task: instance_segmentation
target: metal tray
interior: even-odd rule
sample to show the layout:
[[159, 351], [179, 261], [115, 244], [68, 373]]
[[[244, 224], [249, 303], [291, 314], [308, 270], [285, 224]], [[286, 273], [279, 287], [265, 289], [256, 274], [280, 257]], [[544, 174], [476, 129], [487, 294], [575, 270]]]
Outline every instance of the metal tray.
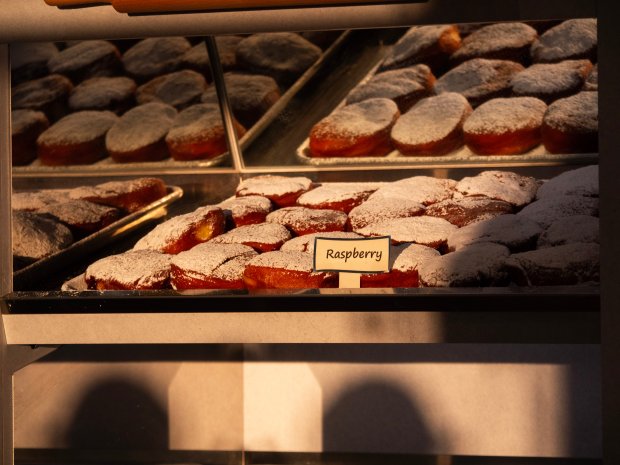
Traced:
[[158, 218], [165, 214], [165, 207], [169, 205], [183, 196], [183, 191], [180, 187], [172, 186], [167, 186], [167, 195], [141, 209], [126, 216], [106, 227], [72, 244], [63, 250], [35, 262], [19, 270], [13, 274], [14, 289], [21, 289], [27, 284], [62, 271], [70, 263], [82, 260], [84, 256], [127, 234], [141, 226]]

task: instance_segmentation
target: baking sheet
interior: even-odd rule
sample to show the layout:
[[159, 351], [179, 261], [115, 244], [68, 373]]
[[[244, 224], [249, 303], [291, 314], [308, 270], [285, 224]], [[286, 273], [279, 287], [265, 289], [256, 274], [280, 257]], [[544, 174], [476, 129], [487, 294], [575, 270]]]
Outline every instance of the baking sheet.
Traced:
[[184, 196], [181, 187], [167, 186], [167, 194], [163, 197], [141, 209], [126, 216], [106, 227], [72, 244], [63, 250], [35, 262], [13, 273], [13, 283], [16, 290], [22, 288], [30, 282], [34, 282], [44, 277], [61, 272], [70, 263], [78, 260], [82, 260], [92, 252], [134, 230], [140, 226], [161, 216], [165, 213], [165, 207]]
[[[89, 165], [46, 166], [37, 159], [27, 166], [13, 166], [13, 175], [25, 174], [29, 175], [38, 174], [79, 172], [80, 173], [102, 172], [102, 170], [114, 174], [121, 172], [135, 171], [155, 173], [171, 169], [191, 170], [197, 168], [208, 168], [222, 165], [230, 159], [229, 151], [211, 159], [205, 160], [179, 161], [170, 158], [160, 161], [128, 163], [116, 163], [112, 158], [108, 157]], [[280, 116], [290, 101], [324, 65], [350, 35], [350, 31], [344, 31], [341, 35], [326, 49], [315, 63], [302, 74], [300, 78], [283, 93], [278, 100], [239, 140], [239, 145], [242, 150], [251, 144], [274, 120]]]
[[460, 167], [470, 165], [495, 166], [504, 164], [510, 166], [517, 164], [598, 164], [598, 154], [589, 153], [585, 154], [550, 154], [543, 145], [539, 145], [530, 151], [519, 155], [476, 155], [466, 145], [448, 154], [439, 156], [406, 156], [397, 150], [392, 151], [385, 156], [347, 157], [310, 157], [309, 140], [307, 138], [297, 150], [297, 158], [304, 164], [315, 166], [360, 165], [413, 165], [417, 167], [444, 165], [448, 167]]

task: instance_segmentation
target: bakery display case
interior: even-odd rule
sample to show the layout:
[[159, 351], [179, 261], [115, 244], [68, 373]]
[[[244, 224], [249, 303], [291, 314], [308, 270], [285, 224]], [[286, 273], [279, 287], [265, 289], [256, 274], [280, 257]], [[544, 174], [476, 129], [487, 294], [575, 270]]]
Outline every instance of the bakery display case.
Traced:
[[[614, 62], [608, 48], [586, 49], [560, 59], [531, 59], [530, 49], [535, 40], [569, 25], [578, 22], [575, 43], [610, 36], [609, 22], [600, 20], [606, 2], [583, 1], [492, 5], [480, 0], [457, 5], [444, 1], [366, 5], [225, 10], [162, 15], [125, 15], [101, 5], [80, 9], [59, 9], [33, 1], [8, 5], [3, 25], [0, 75], [1, 127], [7, 135], [1, 143], [2, 306], [4, 378], [3, 437], [11, 442], [10, 385], [14, 369], [49, 352], [27, 346], [150, 344], [154, 359], [163, 344], [302, 344], [298, 360], [304, 361], [303, 344], [460, 344], [567, 345], [588, 348], [588, 361], [596, 360], [602, 325], [600, 308], [613, 264], [598, 256], [613, 228], [608, 158], [612, 93], [603, 80], [598, 100], [598, 63]], [[174, 199], [149, 203], [140, 219], [132, 217], [74, 250], [19, 271], [10, 234], [17, 193], [91, 190], [103, 184], [147, 177], [159, 178]], [[339, 289], [336, 274], [313, 271], [311, 234], [348, 238], [390, 236], [393, 262], [388, 278], [367, 274], [361, 277], [362, 289]], [[330, 456], [277, 454], [298, 451], [284, 441], [270, 452], [248, 439], [241, 456], [254, 463], [325, 461], [400, 460], [391, 456]], [[68, 108], [28, 107], [24, 84], [57, 75], [69, 81]], [[85, 113], [107, 113], [94, 146], [76, 149], [95, 158], [86, 163], [57, 159], [70, 152], [52, 148], [56, 133], [83, 133], [100, 124]], [[130, 57], [158, 42], [173, 48], [179, 63], [142, 76]], [[134, 101], [109, 101], [105, 107], [79, 107], [78, 87], [95, 96], [106, 86], [118, 91], [124, 84], [135, 91]], [[570, 143], [560, 146], [552, 127], [552, 106], [561, 115], [578, 113], [578, 125], [600, 120], [602, 126], [562, 135]], [[128, 146], [157, 132], [154, 158], [127, 159], [114, 141], [115, 132]], [[520, 38], [533, 34], [525, 45], [466, 56], [466, 48], [485, 48], [475, 40], [502, 42], [513, 30], [496, 32], [510, 23]], [[37, 145], [24, 148], [12, 131], [19, 125], [11, 110], [44, 112], [32, 117]], [[167, 255], [162, 281], [132, 275], [148, 265], [124, 260], [139, 255]], [[402, 58], [399, 52], [428, 38], [411, 25], [421, 25], [429, 35], [439, 33], [441, 53]], [[297, 62], [282, 41], [291, 41], [309, 61], [291, 75], [264, 62]], [[77, 70], [63, 68], [62, 54], [68, 62], [106, 49], [113, 56]], [[218, 125], [216, 151], [195, 155], [208, 144], [192, 137], [213, 122]], [[597, 461], [597, 432], [584, 431], [589, 450], [572, 458]], [[178, 232], [187, 222], [201, 222], [194, 243]], [[371, 147], [360, 154], [349, 136], [365, 138], [372, 125]], [[52, 55], [41, 72], [31, 60], [35, 50]], [[572, 456], [554, 445], [540, 455], [561, 460]], [[246, 112], [246, 93], [261, 92], [259, 107]], [[501, 84], [484, 82], [481, 90], [462, 87], [491, 75]], [[158, 65], [166, 60], [150, 51], [140, 65]], [[443, 135], [430, 149], [420, 147], [435, 130]], [[276, 364], [287, 359], [267, 349], [264, 360]], [[344, 359], [319, 356], [320, 362], [341, 363]], [[404, 97], [384, 94], [388, 92], [406, 87]], [[439, 440], [432, 464], [442, 460]], [[514, 447], [516, 457], [534, 449]], [[28, 153], [17, 166], [17, 150]], [[482, 447], [475, 455], [495, 455]], [[343, 444], [329, 452], [348, 452]], [[24, 23], [42, 27], [27, 32]], [[176, 142], [170, 127], [182, 133]], [[519, 92], [517, 74], [526, 84]], [[210, 456], [185, 459], [211, 461]]]

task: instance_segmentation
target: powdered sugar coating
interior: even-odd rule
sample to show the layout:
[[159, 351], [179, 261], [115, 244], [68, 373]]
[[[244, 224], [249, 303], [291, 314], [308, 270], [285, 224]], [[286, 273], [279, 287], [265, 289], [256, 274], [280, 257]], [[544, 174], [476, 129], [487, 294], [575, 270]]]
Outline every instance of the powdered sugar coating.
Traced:
[[310, 208], [317, 208], [329, 204], [333, 204], [345, 202], [355, 204], [359, 204], [365, 200], [380, 187], [380, 183], [326, 183], [311, 190], [303, 194], [298, 198], [297, 203], [302, 206]]
[[[412, 27], [400, 38], [382, 64], [382, 67], [386, 69], [399, 67], [403, 64], [411, 64], [420, 62], [427, 58], [432, 53], [434, 48], [439, 48], [433, 53], [449, 53], [461, 44], [458, 35], [458, 31], [453, 25], [429, 25], [427, 26], [416, 26]], [[446, 35], [451, 33], [455, 36], [453, 40], [450, 40], [446, 50], [439, 49], [441, 39]]]
[[407, 242], [415, 243], [434, 248], [439, 248], [445, 245], [448, 237], [457, 227], [440, 218], [424, 216], [415, 217], [401, 218], [386, 220], [373, 224], [355, 231], [365, 237], [379, 236], [390, 236], [392, 244], [399, 244]]
[[458, 250], [475, 243], [484, 242], [489, 242], [498, 243], [506, 246], [512, 250], [523, 250], [534, 246], [538, 237], [544, 230], [536, 223], [528, 218], [511, 214], [506, 214], [487, 220], [465, 226], [451, 233], [448, 239], [448, 250]]
[[419, 203], [425, 205], [429, 205], [452, 197], [456, 185], [456, 181], [449, 179], [444, 179], [425, 176], [415, 176], [393, 182], [379, 189], [369, 197], [369, 201], [374, 201], [380, 199], [396, 201], [406, 200]]
[[230, 281], [241, 279], [243, 275], [244, 265], [258, 254], [250, 247], [240, 244], [221, 244], [209, 242], [197, 245], [188, 251], [182, 252], [172, 258], [171, 262], [172, 266], [180, 269], [183, 275], [192, 279], [200, 279], [206, 276]]
[[57, 74], [53, 74], [42, 78], [25, 82], [16, 86], [11, 89], [11, 104], [13, 109], [22, 109], [43, 110], [46, 106], [56, 101], [65, 99], [73, 87], [71, 81], [65, 77]]
[[85, 280], [88, 284], [90, 289], [117, 289], [121, 288], [128, 289], [162, 289], [167, 283], [170, 272], [170, 264], [172, 256], [151, 250], [131, 250], [122, 254], [114, 255], [104, 258], [90, 265], [85, 272]]
[[236, 197], [228, 199], [218, 204], [219, 207], [224, 211], [226, 215], [232, 215], [233, 218], [242, 218], [255, 213], [267, 215], [270, 211], [271, 213], [273, 207], [271, 202], [268, 198], [260, 196], [248, 196], [244, 197]]
[[392, 246], [390, 253], [390, 269], [406, 273], [411, 272], [418, 269], [419, 264], [426, 260], [440, 256], [440, 254], [436, 249], [417, 244], [403, 244], [396, 246]]
[[599, 193], [599, 168], [597, 164], [588, 166], [565, 172], [543, 183], [538, 190], [536, 197], [539, 199], [549, 198], [566, 195], [575, 195], [589, 197], [598, 197]]
[[558, 100], [551, 104], [544, 116], [544, 125], [560, 131], [582, 134], [598, 131], [598, 91], [589, 91], [587, 92], [581, 92], [573, 96]]
[[302, 193], [308, 191], [312, 186], [312, 181], [304, 177], [290, 177], [270, 175], [262, 175], [243, 180], [236, 189], [237, 196], [259, 195], [269, 198], [273, 196], [277, 197], [297, 193]]
[[39, 209], [38, 213], [48, 213], [67, 225], [71, 227], [75, 227], [80, 230], [87, 230], [91, 233], [93, 229], [98, 229], [111, 223], [120, 217], [120, 212], [114, 208], [97, 204], [83, 200], [68, 200], [64, 202], [49, 204]]
[[577, 215], [559, 219], [550, 225], [541, 235], [538, 240], [537, 247], [542, 248], [561, 245], [571, 243], [599, 243], [599, 219], [593, 216]]
[[187, 143], [192, 141], [198, 143], [209, 140], [224, 131], [220, 110], [217, 105], [209, 104], [197, 104], [189, 107], [182, 111], [177, 115], [171, 128], [166, 137], [166, 142], [177, 144]]
[[368, 136], [382, 132], [390, 128], [399, 114], [397, 106], [393, 101], [385, 98], [375, 98], [342, 107], [338, 109], [326, 117], [314, 126], [311, 132], [310, 138], [327, 138], [335, 136], [342, 138], [353, 138]]
[[[232, 35], [225, 35], [223, 36], [216, 36], [215, 39], [221, 64], [224, 70], [232, 69], [237, 67], [236, 54], [236, 48], [243, 37]], [[209, 75], [211, 74], [210, 63], [206, 47], [204, 42], [200, 42], [184, 54], [182, 60], [182, 65], [203, 73]]]
[[540, 36], [539, 40], [534, 43], [531, 48], [531, 56], [535, 62], [557, 62], [566, 59], [588, 58], [594, 53], [596, 53], [597, 41], [597, 20], [593, 18], [586, 19], [574, 19], [568, 20], [550, 29]]
[[175, 117], [177, 113], [173, 107], [162, 103], [153, 102], [142, 105], [136, 107], [124, 114], [110, 129], [106, 136], [106, 147], [109, 151], [122, 153], [134, 151], [148, 146], [161, 140], [165, 137], [173, 123]]
[[274, 32], [272, 33], [262, 33], [254, 34], [244, 39], [237, 45], [236, 52], [237, 61], [243, 66], [265, 74], [272, 75], [277, 81], [290, 82], [298, 77], [321, 57], [322, 53], [321, 49], [305, 39], [298, 34], [289, 32]]
[[474, 107], [491, 98], [503, 96], [509, 93], [511, 78], [516, 74], [524, 70], [523, 66], [518, 63], [506, 60], [500, 60], [476, 58], [464, 62], [446, 73], [436, 82], [435, 89], [436, 93], [455, 92], [462, 94]]
[[73, 111], [88, 110], [103, 110], [112, 108], [132, 98], [136, 89], [136, 85], [134, 81], [127, 77], [95, 77], [84, 81], [74, 88], [69, 98], [69, 106]]
[[421, 215], [424, 211], [424, 206], [420, 203], [416, 201], [404, 198], [378, 197], [371, 199], [352, 209], [349, 214], [349, 223], [352, 230], [357, 231], [369, 225], [389, 219], [402, 218]]
[[523, 176], [511, 172], [488, 170], [490, 171], [484, 171], [476, 176], [463, 178], [456, 186], [457, 191], [466, 196], [485, 196], [490, 198], [507, 202], [518, 207], [528, 204], [535, 198], [538, 187], [538, 183], [534, 178]]
[[352, 232], [333, 231], [331, 232], [324, 232], [308, 234], [294, 238], [283, 244], [280, 250], [285, 251], [298, 251], [310, 254], [314, 254], [315, 242], [315, 238], [344, 239], [357, 239], [361, 237], [360, 235]]
[[199, 100], [205, 89], [207, 84], [205, 78], [200, 74], [191, 70], [183, 70], [159, 76], [146, 83], [137, 88], [136, 99], [139, 104], [154, 102], [161, 102], [175, 107], [179, 109], [184, 107], [191, 103]]
[[471, 197], [465, 197], [449, 199], [431, 205], [426, 209], [425, 214], [431, 216], [439, 217], [445, 219], [456, 226], [460, 227], [486, 220], [505, 214], [512, 213], [515, 207], [507, 202], [493, 199], [483, 196], [473, 196]]
[[564, 196], [558, 196], [546, 197], [528, 205], [519, 212], [518, 215], [526, 217], [536, 222], [544, 228], [548, 227], [553, 223], [562, 218], [578, 215], [594, 216], [598, 216], [599, 206], [598, 198], [585, 197], [574, 195], [566, 195]]
[[102, 40], [85, 40], [73, 46], [66, 48], [59, 53], [53, 56], [48, 62], [48, 67], [51, 73], [65, 74], [75, 72], [76, 70], [85, 69], [86, 75], [90, 77], [111, 75], [114, 71], [114, 68], [103, 67], [99, 66], [103, 60], [108, 60], [112, 59], [118, 63], [120, 57], [120, 53], [114, 44], [108, 41]]
[[48, 119], [43, 112], [23, 109], [21, 110], [13, 110], [11, 113], [11, 126], [12, 136], [27, 131], [32, 127], [35, 126], [45, 127], [49, 125]]
[[463, 128], [465, 133], [477, 135], [501, 135], [507, 133], [514, 133], [521, 130], [539, 128], [542, 124], [547, 106], [542, 100], [531, 97], [516, 97], [514, 98], [497, 98], [486, 102], [477, 108], [465, 122]]
[[70, 189], [43, 189], [45, 190], [22, 192], [16, 192], [11, 195], [11, 204], [12, 210], [36, 211], [48, 205], [69, 200]]
[[314, 232], [339, 231], [343, 231], [348, 218], [346, 214], [340, 211], [320, 209], [311, 209], [303, 207], [286, 207], [267, 214], [266, 222], [281, 224], [298, 235], [308, 234]]
[[257, 248], [256, 244], [262, 245], [266, 245], [268, 249], [278, 248], [285, 242], [291, 238], [290, 232], [283, 225], [272, 223], [260, 223], [262, 224], [247, 225], [236, 228], [226, 233], [213, 238], [210, 242], [218, 244], [240, 244], [251, 245]]
[[90, 142], [105, 136], [112, 126], [118, 122], [119, 118], [114, 113], [107, 111], [81, 111], [66, 116], [54, 124], [41, 134], [37, 140], [38, 145], [43, 146], [56, 146], [75, 145]]
[[181, 62], [184, 53], [191, 49], [189, 41], [182, 37], [156, 37], [142, 40], [125, 52], [122, 58], [123, 65], [128, 73], [135, 78], [143, 81], [176, 70]]
[[12, 215], [12, 255], [19, 257], [33, 259], [37, 260], [58, 252], [69, 246], [73, 242], [73, 238], [72, 234], [68, 228], [60, 223], [50, 218], [33, 213], [24, 211], [14, 211]]
[[355, 87], [347, 96], [346, 103], [351, 104], [374, 98], [386, 98], [394, 100], [398, 103], [400, 99], [406, 98], [408, 96], [418, 96], [414, 101], [430, 92], [435, 79], [429, 67], [423, 64], [396, 70], [385, 71], [374, 76], [369, 80]]
[[506, 263], [518, 284], [525, 285], [569, 285], [599, 280], [600, 257], [600, 248], [598, 244], [590, 243], [573, 243], [535, 250], [512, 255]]
[[295, 251], [274, 251], [261, 254], [251, 260], [248, 264], [248, 266], [273, 268], [277, 269], [309, 273], [309, 276], [318, 276], [326, 274], [322, 272], [313, 272], [313, 258], [311, 254]]
[[589, 60], [566, 60], [558, 63], [544, 64], [535, 64], [522, 71], [514, 76], [511, 81], [512, 88], [514, 93], [519, 96], [534, 96], [548, 101], [557, 97], [578, 91], [583, 85], [586, 77], [592, 66]]
[[457, 146], [462, 145], [462, 134], [461, 130], [464, 120], [472, 110], [466, 98], [456, 93], [445, 93], [437, 96], [426, 98], [420, 101], [409, 111], [398, 119], [391, 131], [391, 137], [396, 143], [408, 146], [418, 146], [437, 143], [457, 133], [455, 137], [461, 142]]
[[12, 72], [28, 65], [39, 63], [45, 63], [60, 52], [54, 43], [50, 42], [17, 42], [10, 44], [10, 54], [11, 70]]
[[134, 250], [141, 250], [145, 249], [152, 250], [165, 250], [172, 242], [189, 233], [209, 219], [215, 217], [221, 211], [219, 207], [213, 206], [205, 206], [199, 208], [192, 212], [174, 217], [157, 226], [149, 233], [139, 240], [134, 246]]
[[538, 35], [535, 29], [523, 23], [514, 22], [512, 23], [502, 23], [492, 24], [481, 28], [475, 31], [463, 40], [461, 46], [450, 58], [454, 60], [461, 61], [473, 58], [496, 58], [509, 51], [523, 49], [528, 50], [530, 46], [536, 39]]
[[479, 243], [445, 255], [425, 260], [419, 264], [418, 269], [421, 283], [425, 286], [432, 287], [492, 286], [497, 285], [506, 285], [509, 280], [504, 268], [510, 253], [507, 247], [498, 244], [490, 243]]

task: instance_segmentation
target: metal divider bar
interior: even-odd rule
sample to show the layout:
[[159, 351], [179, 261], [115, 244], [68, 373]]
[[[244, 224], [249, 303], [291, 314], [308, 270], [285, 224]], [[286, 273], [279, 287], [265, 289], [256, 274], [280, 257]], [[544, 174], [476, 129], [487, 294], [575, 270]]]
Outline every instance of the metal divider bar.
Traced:
[[233, 118], [223, 76], [223, 71], [219, 57], [216, 41], [214, 36], [208, 36], [205, 42], [211, 67], [211, 72], [216, 89], [219, 104], [225, 129], [225, 133], [230, 153], [232, 157], [234, 167], [237, 171], [241, 171], [245, 167], [241, 153], [241, 149], [238, 142], [238, 138], [233, 125]]

